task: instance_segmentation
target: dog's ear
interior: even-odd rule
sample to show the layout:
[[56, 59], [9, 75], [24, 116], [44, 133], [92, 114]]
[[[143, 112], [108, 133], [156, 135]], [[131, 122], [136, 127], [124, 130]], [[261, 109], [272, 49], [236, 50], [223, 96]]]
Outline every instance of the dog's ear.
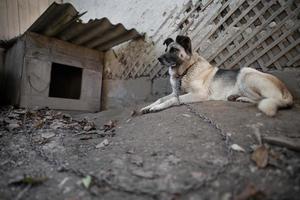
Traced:
[[187, 53], [192, 54], [192, 52], [191, 39], [187, 36], [178, 35], [176, 38], [176, 42], [182, 46], [185, 50]]
[[168, 45], [173, 42], [175, 41], [171, 38], [167, 38], [163, 43], [163, 45], [169, 46]]
[[167, 51], [167, 49], [170, 43], [174, 42], [175, 41], [171, 38], [167, 38], [163, 43], [163, 45], [166, 45], [166, 47], [165, 51]]

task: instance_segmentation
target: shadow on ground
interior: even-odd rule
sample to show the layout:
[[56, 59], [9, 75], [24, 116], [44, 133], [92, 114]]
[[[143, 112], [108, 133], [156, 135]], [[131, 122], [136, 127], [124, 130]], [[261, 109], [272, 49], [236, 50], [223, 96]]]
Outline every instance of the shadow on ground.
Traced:
[[[132, 109], [114, 110], [97, 113], [74, 114], [70, 115], [50, 110], [29, 111], [6, 108], [2, 109], [0, 119], [1, 128], [0, 143], [1, 152], [0, 175], [0, 199], [123, 199], [121, 200], [147, 199], [187, 199], [191, 200], [214, 199], [298, 199], [300, 192], [300, 154], [295, 151], [282, 147], [266, 144], [267, 151], [266, 166], [259, 169], [250, 156], [257, 146], [258, 142], [254, 133], [264, 136], [284, 137], [296, 143], [300, 144], [300, 108], [297, 104], [293, 109], [280, 111], [276, 117], [269, 118], [260, 113], [255, 107], [249, 104], [214, 101], [170, 108], [164, 111], [135, 117], [130, 117]], [[241, 149], [232, 148], [233, 143]]]

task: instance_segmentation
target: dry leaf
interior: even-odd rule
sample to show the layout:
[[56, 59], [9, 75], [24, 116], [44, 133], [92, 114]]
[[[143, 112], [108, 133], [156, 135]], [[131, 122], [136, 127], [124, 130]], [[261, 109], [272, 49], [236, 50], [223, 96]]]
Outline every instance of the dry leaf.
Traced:
[[43, 127], [44, 123], [44, 121], [42, 120], [38, 120], [33, 126], [34, 128], [41, 129]]
[[105, 132], [106, 131], [113, 129], [116, 125], [116, 120], [109, 120], [106, 124], [105, 123], [103, 128]]
[[41, 184], [47, 180], [48, 180], [48, 177], [43, 176], [41, 177], [37, 176], [39, 177], [33, 177], [25, 175], [21, 176], [16, 177], [14, 180], [9, 181], [8, 185], [37, 185]]
[[105, 138], [102, 142], [97, 145], [96, 146], [97, 150], [99, 148], [102, 148], [108, 145], [109, 145], [109, 141], [106, 139]]
[[90, 186], [92, 179], [93, 178], [89, 175], [87, 176], [86, 177], [82, 179], [82, 183], [87, 190]]
[[255, 188], [257, 187], [253, 186], [255, 185], [249, 184], [243, 191], [234, 198], [234, 200], [252, 200], [250, 199], [257, 200], [261, 200], [266, 199], [266, 195], [263, 193], [264, 192]]
[[266, 167], [268, 163], [268, 149], [263, 145], [261, 146], [260, 146], [252, 153], [251, 158], [255, 163], [256, 163], [257, 167], [262, 168]]

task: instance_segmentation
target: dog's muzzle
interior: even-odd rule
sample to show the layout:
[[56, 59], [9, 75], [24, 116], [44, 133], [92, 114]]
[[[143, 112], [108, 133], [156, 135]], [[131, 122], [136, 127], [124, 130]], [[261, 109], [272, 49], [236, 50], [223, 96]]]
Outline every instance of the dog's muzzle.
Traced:
[[163, 64], [163, 60], [162, 56], [158, 58], [158, 61], [162, 64]]
[[162, 65], [169, 67], [175, 67], [177, 65], [176, 62], [169, 58], [167, 57], [169, 56], [163, 55], [159, 57], [158, 60]]

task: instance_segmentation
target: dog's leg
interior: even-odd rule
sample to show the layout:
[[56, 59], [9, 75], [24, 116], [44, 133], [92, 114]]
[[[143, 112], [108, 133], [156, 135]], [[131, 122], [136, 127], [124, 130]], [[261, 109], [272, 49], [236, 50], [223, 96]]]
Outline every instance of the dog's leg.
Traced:
[[153, 103], [145, 107], [140, 110], [141, 113], [145, 113], [149, 112], [150, 108], [151, 108], [164, 102], [172, 98], [173, 97], [175, 97], [175, 94], [173, 93], [169, 95], [168, 95], [157, 100]]
[[247, 97], [245, 97], [241, 96], [243, 97], [239, 97], [235, 100], [239, 102], [250, 103], [256, 104], [258, 102]]
[[154, 112], [162, 110], [168, 108], [172, 106], [177, 105], [188, 103], [200, 102], [201, 101], [207, 100], [207, 96], [205, 95], [200, 94], [188, 93], [189, 94], [180, 95], [178, 98], [176, 97], [175, 96], [164, 102], [154, 106], [149, 109], [150, 112]]

